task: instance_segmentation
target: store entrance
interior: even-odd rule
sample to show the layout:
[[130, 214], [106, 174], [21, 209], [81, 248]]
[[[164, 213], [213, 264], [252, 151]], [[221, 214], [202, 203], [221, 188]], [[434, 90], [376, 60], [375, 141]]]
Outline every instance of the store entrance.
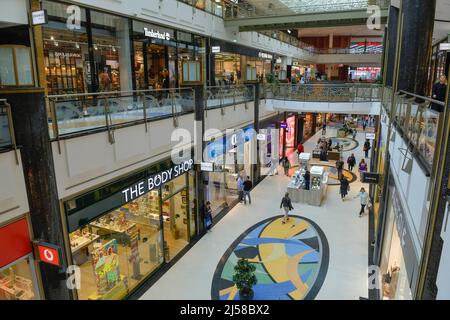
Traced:
[[166, 46], [153, 43], [149, 40], [144, 40], [140, 41], [134, 41], [135, 57], [135, 71], [136, 87], [138, 90], [151, 89], [167, 89], [175, 86], [175, 58], [172, 52], [175, 48], [170, 48]]
[[177, 181], [170, 182], [164, 186], [163, 190], [162, 207], [161, 207], [164, 224], [164, 242], [165, 258], [166, 262], [170, 261], [188, 245], [190, 237], [190, 220], [188, 206], [189, 201], [188, 198], [188, 190], [185, 186], [181, 190], [177, 188]]

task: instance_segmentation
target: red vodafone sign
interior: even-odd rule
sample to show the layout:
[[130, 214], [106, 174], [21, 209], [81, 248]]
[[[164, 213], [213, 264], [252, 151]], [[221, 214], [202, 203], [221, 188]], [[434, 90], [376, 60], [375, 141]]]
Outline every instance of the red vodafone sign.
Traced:
[[58, 248], [47, 244], [37, 244], [37, 247], [39, 255], [40, 260], [43, 262], [55, 265], [60, 266], [60, 261], [59, 252]]

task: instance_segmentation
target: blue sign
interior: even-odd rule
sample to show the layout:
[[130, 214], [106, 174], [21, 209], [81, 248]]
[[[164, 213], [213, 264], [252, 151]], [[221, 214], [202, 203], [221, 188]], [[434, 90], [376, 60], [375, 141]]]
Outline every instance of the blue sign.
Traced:
[[204, 160], [212, 160], [217, 157], [237, 147], [243, 155], [243, 147], [244, 143], [250, 141], [253, 137], [254, 133], [253, 126], [250, 126], [245, 128], [238, 130], [234, 133], [225, 137], [217, 139], [215, 141], [208, 143], [207, 148], [207, 154], [209, 159]]
[[286, 129], [288, 127], [287, 124], [288, 123], [282, 122], [280, 124], [280, 128], [285, 128]]

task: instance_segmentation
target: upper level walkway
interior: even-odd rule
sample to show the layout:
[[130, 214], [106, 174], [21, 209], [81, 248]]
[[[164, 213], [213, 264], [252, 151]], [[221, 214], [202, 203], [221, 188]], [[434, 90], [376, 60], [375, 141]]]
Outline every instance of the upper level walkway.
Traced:
[[[243, 4], [235, 4], [225, 17], [225, 25], [228, 27], [239, 27], [239, 31], [252, 31], [289, 29], [315, 27], [327, 27], [357, 25], [365, 25], [368, 19], [373, 13], [369, 8], [372, 6], [378, 6], [381, 20], [381, 23], [387, 23], [389, 0], [316, 0], [312, 1], [302, 0], [293, 1], [289, 0], [279, 0], [279, 1], [255, 3], [254, 5]], [[252, 0], [248, 2], [252, 4]]]

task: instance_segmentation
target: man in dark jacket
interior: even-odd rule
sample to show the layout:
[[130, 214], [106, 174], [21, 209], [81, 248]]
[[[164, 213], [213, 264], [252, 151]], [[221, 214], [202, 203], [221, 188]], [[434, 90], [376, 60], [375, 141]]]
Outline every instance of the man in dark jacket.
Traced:
[[349, 188], [349, 184], [348, 180], [344, 177], [343, 176], [340, 180], [340, 192], [342, 201], [344, 201], [345, 196], [348, 194]]
[[282, 199], [280, 206], [280, 208], [283, 208], [285, 213], [284, 214], [284, 215], [282, 223], [285, 224], [286, 220], [289, 220], [289, 211], [293, 209], [292, 202], [291, 204], [291, 200], [289, 197], [289, 193], [285, 193], [285, 195]]
[[246, 206], [246, 200], [248, 196], [249, 203], [251, 206], [251, 199], [250, 192], [252, 188], [252, 183], [249, 176], [248, 175], [246, 181], [244, 181], [244, 191], [243, 189], [244, 197], [244, 203]]
[[[433, 85], [432, 94], [432, 99], [440, 101], [445, 102], [446, 93], [447, 87], [447, 80], [445, 75], [441, 75], [440, 77], [440, 81], [437, 83]], [[435, 103], [432, 103], [432, 107], [438, 111], [442, 111], [442, 106], [439, 105]]]
[[352, 152], [351, 156], [348, 157], [347, 162], [349, 170], [352, 171], [354, 167], [356, 164], [356, 159], [353, 153]]

